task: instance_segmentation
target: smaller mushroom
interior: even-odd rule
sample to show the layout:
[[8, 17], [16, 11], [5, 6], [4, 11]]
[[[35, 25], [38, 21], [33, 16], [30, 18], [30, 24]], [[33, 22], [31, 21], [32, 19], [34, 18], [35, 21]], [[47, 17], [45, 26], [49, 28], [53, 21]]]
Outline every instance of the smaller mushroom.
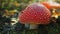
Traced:
[[56, 2], [50, 1], [52, 2], [47, 2], [49, 1], [45, 2], [41, 2], [41, 4], [42, 4], [48, 8], [49, 10], [53, 8], [58, 9], [56, 8], [60, 8], [60, 4]]

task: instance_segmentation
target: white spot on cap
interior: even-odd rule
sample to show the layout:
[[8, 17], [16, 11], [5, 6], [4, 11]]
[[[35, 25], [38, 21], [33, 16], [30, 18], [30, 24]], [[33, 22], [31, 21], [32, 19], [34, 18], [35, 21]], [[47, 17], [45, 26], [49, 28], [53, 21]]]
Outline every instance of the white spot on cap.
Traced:
[[36, 15], [35, 14], [35, 16], [36, 16]]

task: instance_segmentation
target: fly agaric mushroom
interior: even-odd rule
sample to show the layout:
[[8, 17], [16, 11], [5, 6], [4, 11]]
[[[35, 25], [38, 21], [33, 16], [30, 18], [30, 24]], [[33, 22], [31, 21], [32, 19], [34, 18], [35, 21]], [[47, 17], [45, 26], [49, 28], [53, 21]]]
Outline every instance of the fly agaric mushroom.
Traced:
[[19, 14], [19, 21], [23, 24], [30, 24], [30, 29], [33, 29], [38, 27], [35, 25], [40, 24], [49, 24], [50, 19], [51, 17], [51, 13], [46, 7], [41, 4], [35, 3], [34, 3], [30, 5], [23, 11], [21, 12], [23, 13]]

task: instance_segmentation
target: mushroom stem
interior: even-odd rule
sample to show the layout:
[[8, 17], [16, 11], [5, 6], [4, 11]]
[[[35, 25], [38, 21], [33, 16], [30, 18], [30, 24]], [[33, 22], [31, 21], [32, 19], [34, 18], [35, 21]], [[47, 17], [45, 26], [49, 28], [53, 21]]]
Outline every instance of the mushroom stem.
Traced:
[[25, 25], [25, 29], [26, 27], [28, 29], [30, 25], [26, 23]]
[[38, 25], [36, 24], [30, 24], [30, 29], [37, 29], [38, 27]]

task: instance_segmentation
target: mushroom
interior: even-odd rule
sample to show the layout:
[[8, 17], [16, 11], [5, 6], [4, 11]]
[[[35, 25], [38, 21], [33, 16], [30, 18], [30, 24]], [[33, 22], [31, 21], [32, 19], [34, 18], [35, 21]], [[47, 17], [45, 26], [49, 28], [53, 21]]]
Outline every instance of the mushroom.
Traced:
[[49, 9], [55, 8], [55, 9], [59, 8], [58, 9], [60, 8], [60, 4], [56, 2], [50, 1], [52, 2], [47, 2], [49, 1], [45, 2], [40, 2]]
[[18, 17], [20, 22], [20, 23], [25, 24], [29, 24], [30, 25], [30, 29], [37, 29], [39, 23], [40, 24], [46, 25], [49, 24], [50, 19], [51, 17], [51, 13], [46, 7], [41, 4], [36, 3], [32, 3], [34, 4], [29, 5], [26, 9], [21, 12], [23, 13], [20, 13]]

